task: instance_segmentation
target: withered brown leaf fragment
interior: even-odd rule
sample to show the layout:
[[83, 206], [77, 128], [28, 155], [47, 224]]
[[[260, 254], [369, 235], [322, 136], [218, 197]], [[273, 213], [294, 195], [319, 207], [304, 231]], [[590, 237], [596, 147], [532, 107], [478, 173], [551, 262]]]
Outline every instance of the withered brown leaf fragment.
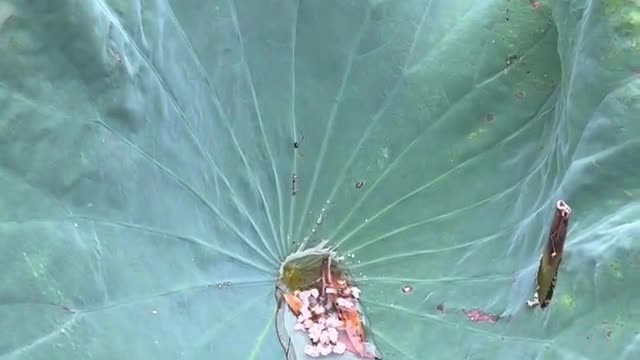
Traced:
[[568, 228], [568, 224], [572, 211], [570, 207], [563, 200], [559, 200], [556, 204], [556, 208], [552, 222], [546, 246], [543, 253], [540, 258], [539, 266], [536, 278], [536, 291], [534, 295], [534, 299], [526, 302], [529, 307], [534, 307], [538, 305], [543, 309], [548, 306], [553, 295], [555, 287], [557, 281], [558, 271], [562, 258], [563, 251]]

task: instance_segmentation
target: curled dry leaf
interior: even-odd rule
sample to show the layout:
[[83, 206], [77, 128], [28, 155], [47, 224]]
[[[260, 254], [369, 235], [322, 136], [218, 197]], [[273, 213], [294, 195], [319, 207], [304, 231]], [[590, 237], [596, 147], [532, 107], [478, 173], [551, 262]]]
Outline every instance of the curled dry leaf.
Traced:
[[550, 228], [546, 246], [540, 258], [535, 283], [535, 291], [533, 299], [526, 302], [529, 307], [535, 307], [539, 305], [542, 308], [548, 307], [552, 298], [557, 281], [559, 268], [562, 261], [563, 250], [568, 230], [568, 225], [572, 212], [571, 207], [563, 200], [557, 201], [554, 216]]

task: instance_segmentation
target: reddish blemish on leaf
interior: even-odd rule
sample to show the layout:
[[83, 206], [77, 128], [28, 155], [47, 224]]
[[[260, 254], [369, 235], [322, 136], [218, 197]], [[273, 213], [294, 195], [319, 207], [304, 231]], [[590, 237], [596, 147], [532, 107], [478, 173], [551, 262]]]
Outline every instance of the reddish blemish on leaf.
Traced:
[[499, 320], [499, 316], [487, 313], [479, 309], [473, 309], [471, 310], [463, 310], [468, 319], [473, 322], [478, 323], [489, 323], [494, 324]]

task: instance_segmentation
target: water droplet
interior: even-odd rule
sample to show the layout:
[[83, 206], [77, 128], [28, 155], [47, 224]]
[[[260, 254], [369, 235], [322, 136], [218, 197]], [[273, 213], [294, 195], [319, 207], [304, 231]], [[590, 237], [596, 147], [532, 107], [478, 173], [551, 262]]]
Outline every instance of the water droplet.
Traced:
[[152, 309], [151, 313], [154, 315], [155, 315], [159, 312], [155, 309]]
[[217, 286], [218, 288], [222, 288], [223, 284], [222, 283], [218, 283]]
[[229, 281], [227, 281], [226, 284], [226, 286], [230, 286], [233, 284]]
[[89, 203], [88, 202], [87, 207], [93, 207], [93, 203]]
[[365, 219], [364, 222], [367, 223], [368, 223], [369, 219]]
[[402, 288], [402, 292], [405, 293], [409, 293], [413, 291], [413, 287], [408, 285]]
[[77, 223], [72, 224], [75, 225], [73, 226], [77, 228], [78, 226], [78, 224]]
[[61, 327], [61, 331], [60, 329], [61, 333], [65, 333], [66, 331], [66, 329], [62, 328]]
[[319, 214], [321, 215], [317, 218], [316, 223], [316, 225], [321, 225], [323, 223], [324, 219], [324, 214]]

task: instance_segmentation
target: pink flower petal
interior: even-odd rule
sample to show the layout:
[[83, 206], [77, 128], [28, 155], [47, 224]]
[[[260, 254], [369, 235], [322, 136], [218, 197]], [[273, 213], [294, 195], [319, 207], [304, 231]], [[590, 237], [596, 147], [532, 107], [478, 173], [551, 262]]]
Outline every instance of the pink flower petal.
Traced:
[[499, 316], [487, 313], [479, 309], [471, 309], [473, 310], [464, 311], [465, 314], [470, 321], [478, 323], [486, 322], [487, 323], [495, 323], [499, 320]]

